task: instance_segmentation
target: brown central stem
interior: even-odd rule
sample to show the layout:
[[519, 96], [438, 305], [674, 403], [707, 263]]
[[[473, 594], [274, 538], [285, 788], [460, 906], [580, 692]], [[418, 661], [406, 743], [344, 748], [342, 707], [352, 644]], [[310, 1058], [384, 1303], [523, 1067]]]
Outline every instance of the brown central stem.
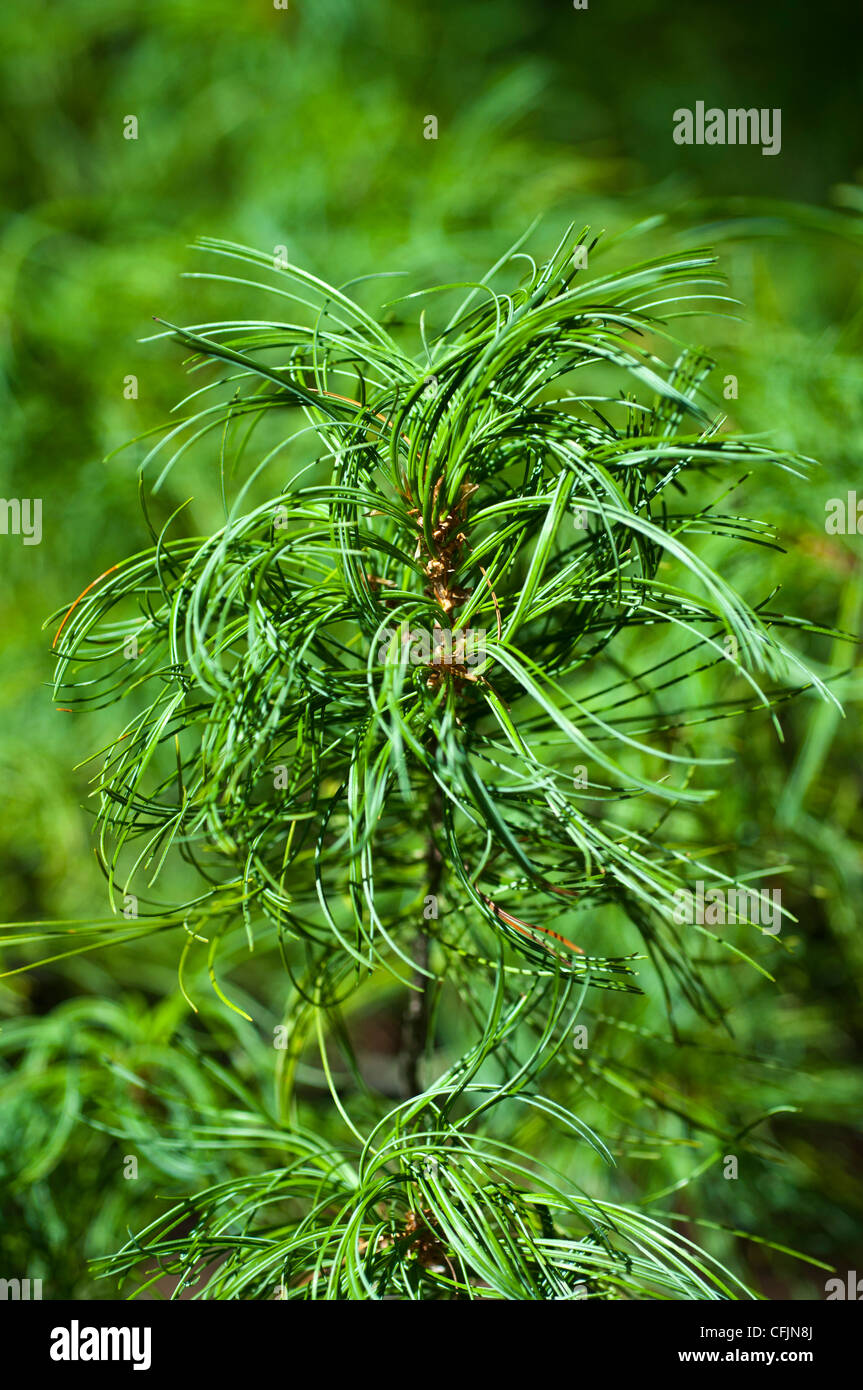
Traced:
[[[442, 515], [437, 512], [439, 495], [443, 484], [442, 476], [435, 485], [433, 500], [435, 520], [432, 530], [432, 546], [427, 544], [420, 508], [411, 505], [409, 511], [418, 530], [416, 557], [423, 560], [423, 569], [428, 581], [425, 594], [437, 601], [448, 621], [452, 622], [456, 609], [468, 599], [469, 593], [456, 585], [454, 576], [459, 568], [467, 538], [461, 528], [466, 524], [468, 504], [477, 487], [466, 481], [462, 484], [457, 502]], [[413, 983], [403, 1022], [403, 1063], [405, 1096], [410, 1098], [420, 1092], [420, 1066], [428, 1038], [429, 990], [432, 982], [429, 975], [430, 935], [423, 929], [418, 935], [415, 945], [415, 969]], [[442, 879], [443, 862], [438, 843], [443, 819], [443, 810], [440, 790], [435, 783], [429, 807], [429, 830], [425, 862], [427, 894], [437, 899]], [[455, 662], [450, 673], [458, 688], [467, 675], [460, 663]], [[433, 686], [441, 677], [441, 671], [432, 670], [427, 683]], [[412, 502], [409, 493], [405, 500]], [[432, 743], [432, 757], [436, 750]]]

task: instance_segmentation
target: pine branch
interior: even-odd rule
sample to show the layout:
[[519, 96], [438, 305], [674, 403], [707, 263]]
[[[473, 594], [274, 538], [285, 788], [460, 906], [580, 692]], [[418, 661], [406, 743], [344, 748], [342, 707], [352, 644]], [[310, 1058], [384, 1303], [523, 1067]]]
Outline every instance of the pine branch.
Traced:
[[[232, 320], [167, 330], [205, 380], [143, 465], [160, 489], [189, 450], [217, 446], [225, 493], [225, 522], [210, 536], [183, 535], [180, 515], [152, 534], [153, 546], [107, 570], [58, 617], [55, 692], [67, 709], [124, 708], [94, 779], [99, 854], [114, 916], [79, 933], [41, 923], [6, 931], [13, 946], [45, 944], [50, 960], [163, 932], [177, 934], [181, 997], [202, 978], [240, 1022], [257, 1007], [229, 978], [244, 952], [278, 952], [292, 979], [279, 1108], [293, 1123], [276, 1141], [293, 1154], [282, 1174], [235, 1173], [195, 1198], [199, 1221], [191, 1233], [160, 1221], [109, 1264], [113, 1271], [138, 1268], [145, 1249], [187, 1278], [200, 1259], [213, 1265], [203, 1296], [263, 1296], [276, 1273], [291, 1297], [548, 1298], [586, 1296], [738, 1297], [742, 1285], [639, 1211], [583, 1199], [570, 1175], [542, 1177], [517, 1125], [506, 1144], [487, 1126], [505, 1103], [526, 1116], [535, 1143], [566, 1132], [589, 1163], [613, 1163], [612, 1149], [582, 1116], [599, 1081], [607, 1094], [627, 1089], [657, 1117], [673, 1111], [712, 1143], [727, 1130], [602, 1058], [574, 1056], [569, 1040], [588, 991], [634, 992], [638, 940], [654, 965], [674, 1035], [677, 1005], [715, 1023], [724, 1016], [721, 968], [741, 958], [765, 973], [749, 942], [757, 923], [737, 917], [726, 934], [674, 920], [676, 898], [704, 874], [735, 893], [770, 866], [727, 863], [704, 810], [728, 764], [704, 739], [704, 725], [749, 715], [776, 722], [776, 707], [804, 689], [833, 698], [782, 634], [820, 629], [737, 592], [723, 551], [775, 544], [766, 526], [721, 508], [747, 472], [778, 468], [800, 475], [806, 462], [725, 432], [705, 393], [711, 364], [676, 341], [651, 305], [711, 296], [713, 257], [696, 251], [585, 279], [569, 231], [544, 266], [504, 258], [436, 333], [422, 320], [415, 357], [361, 306], [306, 271], [232, 244], [202, 241], [204, 252], [243, 262], [242, 293], [254, 282], [299, 305], [300, 323]], [[393, 1111], [364, 1079], [343, 1014], [386, 981], [409, 991], [399, 1066], [405, 1099]], [[452, 1019], [471, 1041], [431, 1079], [420, 1073], [445, 972]], [[303, 1078], [318, 1100], [329, 1092], [328, 1140], [295, 1128]], [[447, 912], [415, 940], [415, 904], [447, 882]], [[197, 877], [188, 897], [172, 890], [174, 862]], [[269, 449], [252, 468], [247, 457], [259, 426]], [[466, 633], [481, 634], [478, 660], [469, 658]], [[237, 1226], [222, 1225], [222, 1201], [233, 1203]]]

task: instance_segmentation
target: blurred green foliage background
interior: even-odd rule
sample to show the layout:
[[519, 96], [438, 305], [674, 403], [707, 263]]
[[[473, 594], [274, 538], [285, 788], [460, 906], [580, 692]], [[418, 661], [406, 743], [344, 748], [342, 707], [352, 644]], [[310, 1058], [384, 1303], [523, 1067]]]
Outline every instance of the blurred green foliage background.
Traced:
[[[104, 916], [104, 885], [88, 837], [86, 756], [99, 747], [99, 722], [55, 711], [49, 693], [51, 632], [42, 623], [116, 559], [146, 544], [135, 479], [144, 446], [113, 453], [125, 440], [158, 425], [185, 389], [178, 348], [146, 339], [156, 313], [175, 323], [230, 316], [237, 292], [179, 278], [196, 264], [187, 243], [201, 232], [268, 249], [286, 245], [291, 260], [338, 284], [381, 270], [406, 272], [398, 291], [480, 275], [537, 216], [536, 247], [545, 255], [569, 220], [614, 234], [640, 226], [626, 251], [637, 256], [714, 243], [742, 316], [691, 328], [739, 383], [738, 400], [721, 403], [737, 424], [821, 461], [806, 486], [775, 472], [746, 482], [739, 509], [776, 525], [788, 555], [729, 557], [729, 574], [751, 593], [782, 584], [784, 607], [858, 635], [863, 601], [862, 538], [825, 535], [824, 502], [857, 486], [863, 429], [860, 18], [847, 3], [668, 6], [653, 0], [594, 0], [581, 12], [564, 0], [442, 0], [430, 7], [380, 0], [292, 0], [285, 11], [264, 0], [34, 1], [5, 10], [0, 62], [2, 153], [2, 496], [43, 497], [43, 544], [0, 536], [0, 891], [9, 922]], [[722, 733], [739, 760], [713, 810], [716, 841], [759, 846], [768, 862], [790, 862], [781, 889], [799, 924], [770, 962], [775, 984], [742, 969], [711, 983], [732, 1004], [733, 1040], [686, 1019], [683, 1045], [671, 1044], [659, 998], [613, 1004], [634, 1032], [597, 1030], [601, 1063], [619, 1076], [622, 1125], [638, 1129], [639, 1105], [626, 1106], [627, 1076], [649, 1086], [665, 1118], [667, 1140], [624, 1162], [605, 1192], [631, 1202], [687, 1179], [713, 1129], [740, 1130], [773, 1105], [798, 1106], [763, 1125], [734, 1182], [715, 1167], [662, 1208], [777, 1240], [842, 1270], [859, 1267], [861, 1225], [861, 949], [860, 679], [854, 645], [811, 641], [806, 656], [836, 674], [846, 719], [805, 699], [782, 714], [785, 743], [756, 721]], [[193, 1022], [176, 986], [177, 941], [157, 939], [105, 954], [75, 956], [0, 981], [0, 1275], [44, 1277], [47, 1297], [111, 1296], [85, 1266], [192, 1182], [222, 1173], [223, 1158], [164, 1142], [165, 1118], [181, 1126], [195, 1106], [239, 1104], [232, 1087], [268, 1094], [283, 982], [273, 968], [238, 965], [236, 978], [257, 1017], [252, 1027], [206, 1002]], [[771, 159], [754, 147], [676, 147], [671, 112], [699, 100], [718, 106], [782, 107], [782, 154]], [[714, 1247], [770, 1297], [822, 1298], [824, 1274], [726, 1234], [713, 1234]], [[157, 520], [191, 495], [190, 527], [213, 524], [217, 478], [199, 453], [157, 498]], [[381, 984], [378, 1008], [361, 1021], [369, 1065], [386, 1066], [398, 1004]], [[122, 1177], [131, 1134], [144, 1160], [136, 1183]], [[699, 1134], [677, 1117], [678, 1101], [704, 1118]], [[213, 1059], [206, 1073], [186, 1048], [189, 1037]], [[583, 1162], [578, 1182], [609, 1183]], [[422, 136], [428, 114], [440, 122], [436, 141]], [[138, 118], [138, 139], [123, 138], [128, 115]], [[152, 1080], [150, 1099], [130, 1077]]]

